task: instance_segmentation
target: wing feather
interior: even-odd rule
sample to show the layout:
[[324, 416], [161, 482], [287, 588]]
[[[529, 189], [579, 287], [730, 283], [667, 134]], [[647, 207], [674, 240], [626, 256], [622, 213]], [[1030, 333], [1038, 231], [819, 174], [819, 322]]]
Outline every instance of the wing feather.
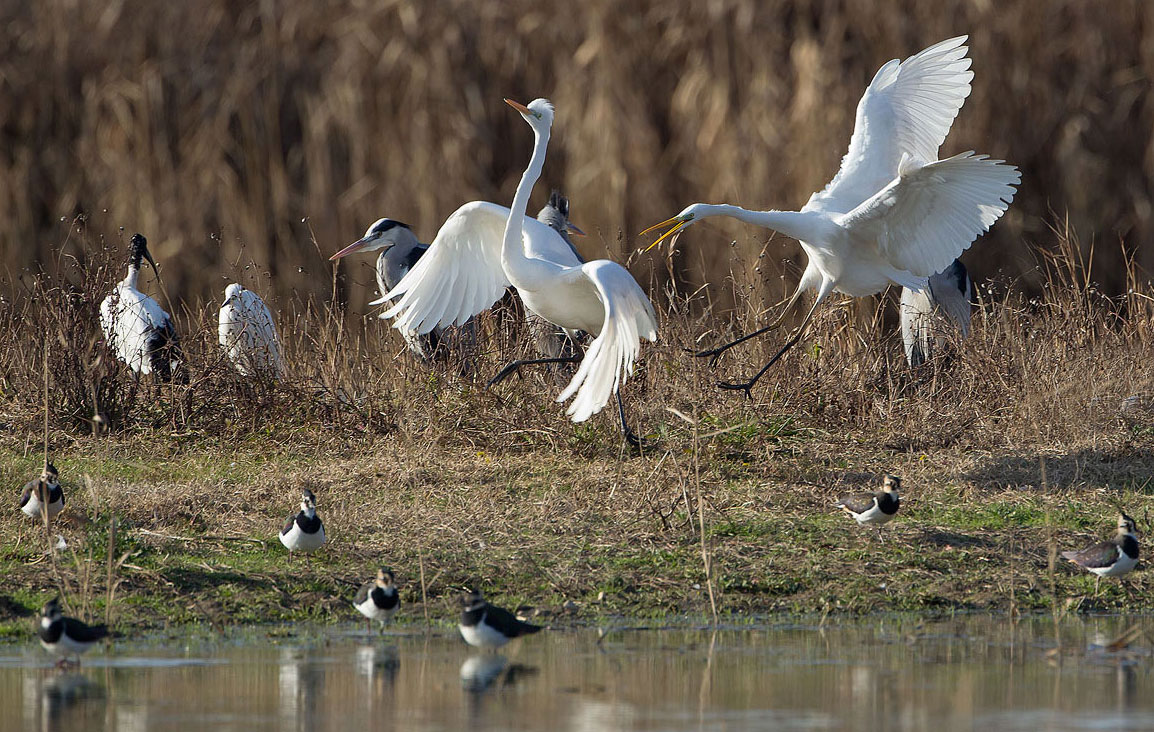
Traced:
[[861, 246], [876, 246], [878, 253], [895, 267], [925, 278], [946, 268], [1003, 214], [1013, 199], [1021, 173], [1012, 165], [968, 152], [919, 167], [903, 157], [902, 173], [883, 189], [837, 220]]
[[600, 334], [591, 343], [580, 366], [568, 385], [557, 398], [558, 403], [577, 395], [566, 412], [574, 422], [582, 422], [601, 410], [628, 376], [640, 348], [640, 338], [656, 341], [656, 315], [648, 298], [629, 272], [616, 263], [606, 260], [597, 260], [570, 270], [571, 276], [588, 283], [595, 291], [604, 308], [604, 318]]
[[971, 89], [971, 60], [967, 58], [966, 35], [940, 42], [901, 62], [892, 59], [881, 67], [861, 98], [857, 107], [854, 132], [839, 171], [823, 191], [815, 193], [806, 207], [835, 212], [846, 212], [871, 196], [895, 177], [903, 154], [924, 162], [937, 160], [939, 149]]

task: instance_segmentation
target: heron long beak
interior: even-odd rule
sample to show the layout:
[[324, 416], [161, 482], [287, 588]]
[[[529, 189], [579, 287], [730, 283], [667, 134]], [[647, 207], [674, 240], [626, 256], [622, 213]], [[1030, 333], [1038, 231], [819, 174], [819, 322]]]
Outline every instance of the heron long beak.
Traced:
[[648, 251], [654, 248], [664, 240], [675, 234], [690, 222], [681, 220], [676, 216], [650, 227], [640, 233], [638, 236], [643, 236], [652, 231], [674, 224], [668, 231], [647, 247], [644, 251]]
[[574, 234], [578, 236], [586, 236], [585, 232], [574, 224], [570, 222], [566, 222], [566, 231], [571, 234]]
[[519, 103], [508, 98], [504, 98], [505, 102], [519, 112], [525, 115], [533, 115], [532, 111], [525, 106]]
[[329, 259], [329, 261], [334, 261], [355, 253], [363, 249], [369, 244], [370, 240], [366, 238], [362, 238], [345, 247], [345, 248], [332, 255]]

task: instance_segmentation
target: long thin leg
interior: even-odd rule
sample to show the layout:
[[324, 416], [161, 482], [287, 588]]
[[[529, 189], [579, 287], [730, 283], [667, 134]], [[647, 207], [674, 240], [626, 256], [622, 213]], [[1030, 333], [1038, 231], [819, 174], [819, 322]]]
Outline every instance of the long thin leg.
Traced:
[[1095, 592], [1094, 597], [1096, 599], [1099, 593], [1099, 588], [1101, 576], [1096, 574], [1095, 588]]
[[701, 352], [694, 353], [694, 357], [711, 357], [710, 366], [715, 366], [722, 354], [732, 348], [751, 339], [778, 328], [782, 325], [798, 301], [802, 292], [805, 288], [805, 284], [799, 284], [798, 288], [788, 301], [785, 307], [778, 317], [768, 325], [721, 346]]
[[571, 356], [563, 357], [520, 360], [516, 360], [509, 363], [488, 382], [487, 387], [491, 387], [503, 380], [523, 366], [544, 364], [551, 363], [581, 363], [584, 353]]
[[629, 445], [635, 449], [640, 450], [647, 449], [652, 446], [650, 442], [637, 436], [627, 423], [622, 399], [618, 388], [616, 395], [620, 422], [624, 438]]
[[833, 283], [830, 279], [822, 283], [818, 296], [798, 328], [795, 335], [750, 379], [744, 382], [718, 382], [717, 386], [724, 389], [733, 390], [741, 390], [745, 392], [747, 397], [751, 398], [751, 389], [762, 376], [791, 348], [799, 341], [818, 306], [832, 290]]

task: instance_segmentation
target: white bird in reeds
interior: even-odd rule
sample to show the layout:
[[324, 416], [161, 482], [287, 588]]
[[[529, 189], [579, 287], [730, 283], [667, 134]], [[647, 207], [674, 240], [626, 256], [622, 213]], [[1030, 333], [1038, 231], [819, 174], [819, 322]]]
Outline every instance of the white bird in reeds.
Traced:
[[284, 366], [279, 341], [271, 312], [258, 294], [234, 282], [226, 288], [224, 302], [219, 312], [219, 342], [236, 369], [241, 375], [272, 379], [279, 378], [283, 373]]
[[[583, 334], [576, 332], [569, 332], [553, 324], [532, 312], [526, 312], [526, 319], [534, 346], [539, 356], [544, 358], [571, 359], [577, 362], [577, 349]], [[584, 232], [570, 221], [569, 199], [557, 190], [553, 190], [547, 203], [537, 214], [537, 220], [550, 226], [563, 238], [580, 262], [584, 262], [573, 243], [571, 235], [585, 236]], [[572, 370], [558, 372], [558, 376], [566, 380], [572, 376]], [[557, 368], [571, 368], [558, 363]]]
[[948, 267], [928, 279], [928, 286], [921, 291], [903, 287], [900, 298], [900, 321], [904, 350], [908, 364], [912, 368], [919, 366], [944, 349], [951, 329], [955, 329], [961, 338], [968, 337], [971, 321], [971, 305], [973, 297], [973, 284], [964, 265], [958, 260], [954, 260]]
[[972, 74], [963, 35], [937, 44], [901, 62], [893, 60], [881, 66], [858, 104], [854, 132], [838, 173], [824, 190], [813, 194], [801, 211], [752, 211], [730, 205], [693, 204], [674, 217], [641, 233], [672, 225], [650, 248], [705, 217], [726, 216], [777, 231], [798, 240], [809, 260], [795, 292], [776, 321], [734, 341], [696, 354], [716, 361], [728, 349], [780, 326], [805, 290], [814, 289], [818, 295], [795, 334], [752, 379], [738, 383], [718, 382], [721, 388], [744, 390], [748, 396], [756, 381], [799, 340], [819, 304], [834, 290], [856, 298], [875, 294], [892, 285], [925, 291], [929, 275], [942, 271], [1007, 210], [1021, 177], [1016, 167], [968, 151], [939, 161], [937, 153], [971, 88]]
[[[494, 304], [510, 285], [516, 289], [526, 309], [569, 331], [584, 331], [595, 336], [572, 380], [556, 399], [560, 402], [573, 398], [567, 413], [575, 423], [597, 414], [616, 393], [623, 432], [630, 444], [641, 444], [626, 423], [618, 391], [625, 380], [640, 349], [640, 338], [656, 340], [656, 316], [646, 294], [623, 266], [604, 259], [584, 264], [556, 230], [524, 216], [531, 190], [542, 171], [553, 118], [553, 106], [545, 99], [536, 99], [527, 106], [505, 100], [519, 111], [534, 131], [535, 143], [531, 159], [516, 191], [511, 209], [480, 202], [466, 203], [448, 219], [427, 251], [398, 285], [385, 294], [384, 300], [398, 300], [384, 315], [395, 319], [394, 328], [422, 333], [464, 321]], [[511, 363], [490, 382], [490, 386], [527, 363], [552, 363], [558, 358]]]
[[148, 250], [146, 238], [138, 233], [131, 238], [128, 274], [100, 304], [100, 322], [106, 339], [113, 352], [137, 374], [153, 374], [161, 381], [177, 380], [184, 382], [187, 378], [183, 366], [184, 359], [171, 318], [155, 300], [141, 292], [137, 287], [142, 260], [147, 260], [159, 277], [155, 262]]

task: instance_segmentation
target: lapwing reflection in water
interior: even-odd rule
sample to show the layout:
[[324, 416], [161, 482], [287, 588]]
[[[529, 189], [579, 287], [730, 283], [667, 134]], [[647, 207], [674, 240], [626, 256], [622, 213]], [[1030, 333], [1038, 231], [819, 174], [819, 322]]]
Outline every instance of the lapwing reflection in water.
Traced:
[[[24, 681], [23, 729], [56, 730], [74, 730], [100, 728], [106, 713], [107, 699], [104, 687], [83, 674], [75, 672], [54, 673], [46, 678], [40, 669], [29, 669]], [[9, 721], [14, 721], [15, 710], [7, 710]]]
[[280, 722], [278, 730], [299, 730], [306, 732], [323, 728], [324, 722], [321, 700], [325, 685], [325, 668], [319, 658], [318, 648], [282, 648], [278, 665], [278, 677]]
[[480, 694], [492, 689], [510, 688], [527, 678], [537, 674], [539, 668], [519, 663], [510, 663], [504, 656], [492, 654], [480, 654], [469, 657], [461, 666], [459, 674], [463, 690], [475, 694]]
[[357, 647], [355, 654], [355, 667], [358, 675], [365, 678], [367, 689], [371, 697], [375, 697], [385, 691], [393, 688], [400, 669], [400, 660], [396, 646], [381, 646], [370, 644], [365, 644]]

